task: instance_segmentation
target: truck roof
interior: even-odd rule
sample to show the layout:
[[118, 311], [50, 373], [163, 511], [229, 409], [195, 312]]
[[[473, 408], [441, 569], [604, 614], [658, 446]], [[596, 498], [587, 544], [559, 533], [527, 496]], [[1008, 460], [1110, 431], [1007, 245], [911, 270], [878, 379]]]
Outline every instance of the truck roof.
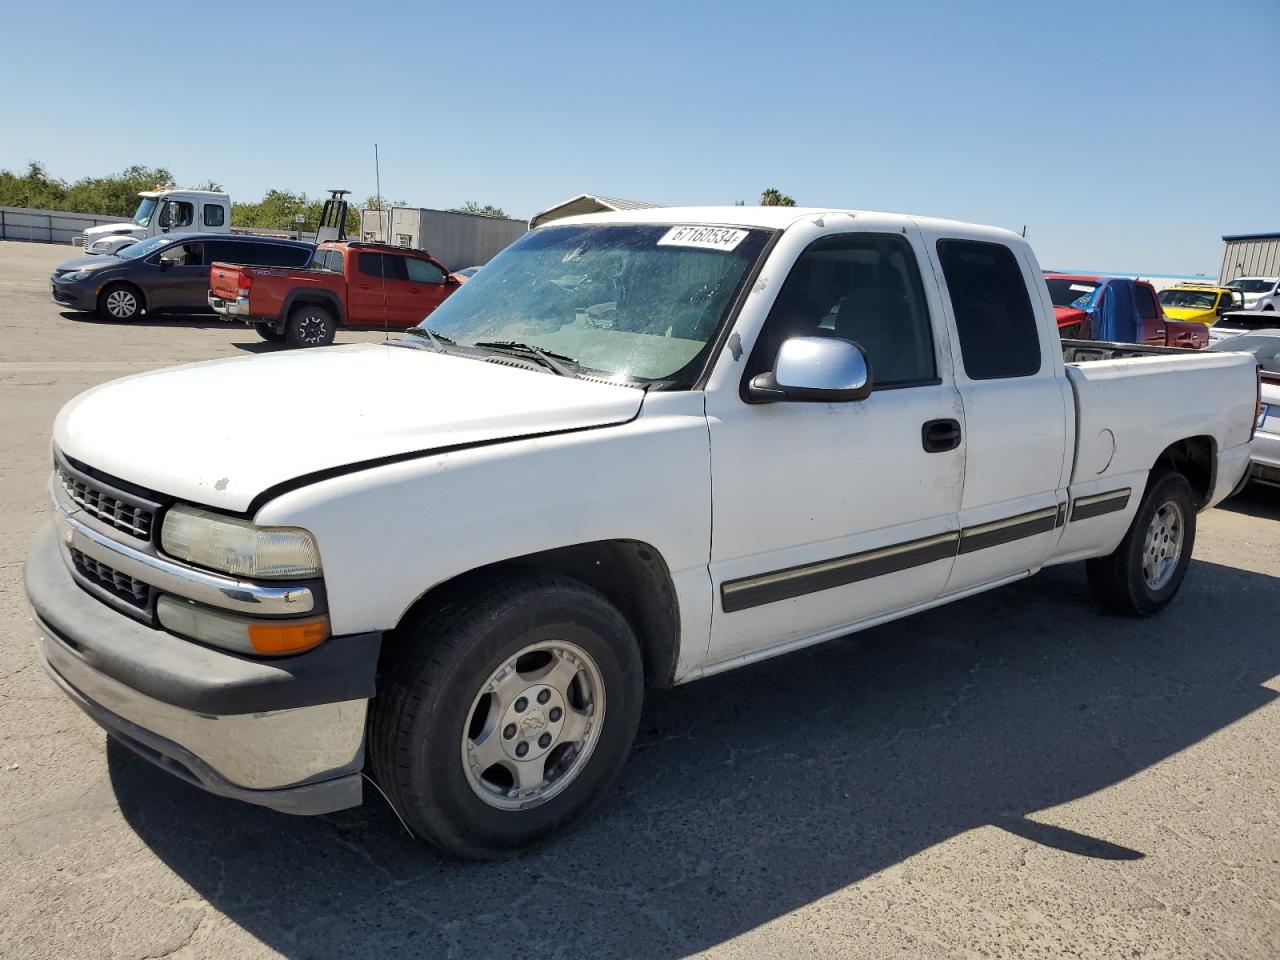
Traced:
[[1019, 234], [1007, 229], [952, 220], [876, 211], [822, 207], [740, 206], [690, 206], [686, 207], [659, 207], [588, 214], [554, 220], [544, 226], [585, 223], [671, 224], [711, 224], [752, 228], [783, 229], [803, 219], [822, 217], [868, 217], [887, 218], [903, 226], [915, 225], [973, 235], [984, 235], [1007, 242], [1011, 239], [1026, 242]]
[[172, 194], [183, 194], [200, 197], [215, 198], [225, 198], [230, 197], [228, 193], [220, 191], [199, 190], [175, 187], [175, 188], [139, 191], [137, 195], [141, 197], [150, 197], [155, 198]]

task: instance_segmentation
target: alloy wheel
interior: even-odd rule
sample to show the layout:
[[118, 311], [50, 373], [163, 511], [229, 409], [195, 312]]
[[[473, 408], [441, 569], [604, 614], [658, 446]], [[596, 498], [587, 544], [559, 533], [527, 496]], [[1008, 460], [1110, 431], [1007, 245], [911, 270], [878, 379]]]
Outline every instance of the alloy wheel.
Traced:
[[530, 644], [509, 658], [487, 681], [474, 700], [461, 738], [461, 755], [466, 778], [474, 793], [488, 805], [510, 811], [544, 803], [565, 789], [581, 773], [597, 743], [605, 715], [604, 685], [600, 669], [583, 649], [567, 641], [555, 640]]

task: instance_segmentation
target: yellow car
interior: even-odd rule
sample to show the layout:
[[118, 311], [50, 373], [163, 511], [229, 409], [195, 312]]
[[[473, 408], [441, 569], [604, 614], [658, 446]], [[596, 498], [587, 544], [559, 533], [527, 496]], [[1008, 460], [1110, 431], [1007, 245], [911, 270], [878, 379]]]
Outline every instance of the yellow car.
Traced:
[[1244, 309], [1243, 297], [1239, 291], [1228, 288], [1205, 284], [1181, 284], [1161, 291], [1158, 296], [1163, 312], [1169, 320], [1199, 322], [1210, 326], [1226, 311]]

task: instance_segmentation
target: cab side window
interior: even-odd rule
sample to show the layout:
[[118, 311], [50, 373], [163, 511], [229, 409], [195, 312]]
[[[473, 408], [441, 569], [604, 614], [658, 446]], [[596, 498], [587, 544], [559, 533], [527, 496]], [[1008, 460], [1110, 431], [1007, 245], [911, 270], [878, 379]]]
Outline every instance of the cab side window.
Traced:
[[205, 226], [214, 227], [219, 227], [225, 224], [225, 212], [223, 206], [219, 204], [203, 204], [203, 222]]
[[398, 255], [375, 253], [360, 253], [358, 262], [360, 272], [368, 277], [404, 281], [408, 279], [405, 263], [406, 258]]
[[160, 226], [172, 229], [189, 226], [194, 222], [194, 204], [188, 202], [171, 200], [166, 203], [160, 219]]
[[766, 320], [748, 365], [747, 378], [772, 368], [781, 343], [790, 337], [813, 336], [841, 338], [857, 343], [867, 355], [874, 389], [936, 382], [937, 375], [932, 332], [917, 262], [909, 243], [901, 236], [859, 233], [824, 237], [809, 245], [792, 268]]
[[1150, 288], [1140, 284], [1135, 284], [1134, 289], [1135, 300], [1140, 318], [1144, 320], [1155, 320], [1157, 315], [1154, 297]]
[[1041, 365], [1039, 330], [1024, 279], [1013, 251], [1002, 244], [982, 241], [944, 239], [937, 242], [938, 257], [953, 308], [965, 374], [972, 380], [1012, 378], [1034, 375]]
[[408, 257], [405, 261], [409, 280], [413, 282], [422, 283], [439, 284], [445, 281], [445, 272], [429, 261]]

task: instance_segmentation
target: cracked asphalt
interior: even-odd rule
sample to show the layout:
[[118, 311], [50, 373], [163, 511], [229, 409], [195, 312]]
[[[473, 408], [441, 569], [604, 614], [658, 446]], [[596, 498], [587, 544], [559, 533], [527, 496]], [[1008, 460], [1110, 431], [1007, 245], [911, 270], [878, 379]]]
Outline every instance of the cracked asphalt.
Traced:
[[36, 663], [20, 571], [28, 540], [47, 515], [48, 433], [58, 407], [77, 392], [105, 380], [162, 365], [263, 349], [253, 332], [204, 318], [117, 326], [62, 314], [48, 299], [47, 273], [70, 248], [0, 242], [0, 865], [0, 956], [29, 958], [454, 957], [920, 957], [1277, 958], [1280, 949], [1280, 490], [1255, 487], [1201, 518], [1194, 562], [1179, 598], [1160, 616], [1143, 622], [1103, 617], [1091, 605], [1079, 565], [1050, 570], [1029, 581], [808, 651], [648, 697], [639, 740], [621, 784], [594, 817], [560, 840], [515, 860], [482, 866], [446, 862], [407, 836], [372, 790], [362, 808], [316, 819], [292, 818], [204, 795], [115, 746], [52, 685]]

